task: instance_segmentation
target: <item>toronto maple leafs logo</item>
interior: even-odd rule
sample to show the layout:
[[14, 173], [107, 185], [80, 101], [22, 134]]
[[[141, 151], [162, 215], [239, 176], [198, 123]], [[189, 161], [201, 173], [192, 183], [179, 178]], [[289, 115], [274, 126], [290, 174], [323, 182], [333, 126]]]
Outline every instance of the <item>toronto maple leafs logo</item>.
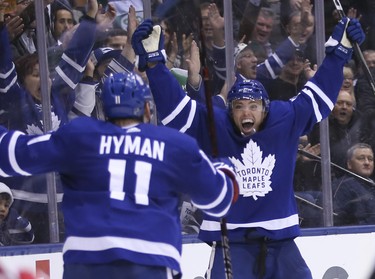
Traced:
[[231, 162], [234, 164], [239, 185], [240, 191], [240, 195], [243, 195], [245, 197], [253, 197], [255, 201], [260, 197], [264, 197], [268, 192], [272, 191], [270, 178], [272, 174], [275, 163], [275, 155], [269, 155], [263, 159], [263, 153], [260, 149], [258, 145], [253, 141], [251, 139], [244, 149], [244, 151], [241, 155], [242, 159], [242, 163], [240, 160], [233, 157], [230, 158]]
[[[36, 126], [35, 124], [27, 125], [26, 132], [29, 135], [40, 135], [44, 133], [43, 130], [43, 122], [44, 121], [40, 120], [40, 127]], [[61, 121], [58, 117], [54, 112], [51, 112], [51, 120], [52, 124], [51, 131], [55, 131], [56, 130], [60, 127]]]

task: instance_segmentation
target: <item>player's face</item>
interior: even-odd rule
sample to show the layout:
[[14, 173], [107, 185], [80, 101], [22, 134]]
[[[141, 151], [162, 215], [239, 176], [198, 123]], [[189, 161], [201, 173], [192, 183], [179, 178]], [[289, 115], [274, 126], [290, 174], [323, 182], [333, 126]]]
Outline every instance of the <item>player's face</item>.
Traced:
[[354, 150], [352, 158], [348, 162], [348, 169], [355, 173], [367, 178], [371, 176], [373, 172], [374, 168], [374, 158], [372, 150], [368, 148], [359, 148], [355, 150]]
[[232, 103], [232, 114], [233, 120], [236, 126], [240, 131], [243, 135], [248, 136], [253, 134], [254, 132], [259, 130], [259, 128], [263, 121], [265, 116], [264, 108], [261, 100], [249, 100], [244, 99], [240, 100], [234, 100]]

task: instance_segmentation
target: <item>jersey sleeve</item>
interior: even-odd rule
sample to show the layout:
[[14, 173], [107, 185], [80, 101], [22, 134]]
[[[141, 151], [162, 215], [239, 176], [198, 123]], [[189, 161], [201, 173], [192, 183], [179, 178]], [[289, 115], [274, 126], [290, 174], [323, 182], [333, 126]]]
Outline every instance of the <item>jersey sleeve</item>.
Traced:
[[180, 178], [182, 177], [181, 181], [184, 181], [182, 192], [189, 194], [194, 205], [209, 215], [216, 217], [222, 217], [228, 212], [233, 198], [233, 187], [231, 178], [220, 169], [215, 167], [205, 153], [199, 149], [195, 141], [190, 141], [195, 143], [189, 143], [189, 141], [184, 141], [184, 147], [183, 154], [176, 154], [178, 158], [185, 158], [179, 168], [181, 171]]
[[32, 136], [26, 135], [19, 131], [7, 131], [0, 136], [0, 151], [2, 155], [0, 162], [0, 176], [6, 177], [11, 176], [27, 176], [54, 171], [60, 171], [67, 167], [73, 158], [68, 158], [67, 148], [63, 143], [64, 141], [59, 132], [51, 133], [38, 136]]

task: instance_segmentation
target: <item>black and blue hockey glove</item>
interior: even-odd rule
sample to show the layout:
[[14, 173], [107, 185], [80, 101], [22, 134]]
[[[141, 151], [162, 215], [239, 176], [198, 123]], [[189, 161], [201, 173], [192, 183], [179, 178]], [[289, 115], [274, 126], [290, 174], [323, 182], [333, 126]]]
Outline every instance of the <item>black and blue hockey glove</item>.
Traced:
[[360, 24], [357, 19], [350, 19], [344, 16], [335, 27], [331, 36], [325, 44], [326, 49], [326, 53], [333, 53], [347, 61], [351, 59], [353, 51], [351, 41], [356, 42], [360, 44], [364, 41], [365, 35], [362, 29]]
[[220, 158], [216, 158], [213, 160], [213, 164], [216, 169], [221, 171], [228, 177], [229, 177], [232, 182], [233, 190], [233, 194], [232, 203], [234, 203], [237, 201], [239, 194], [239, 184], [235, 173], [234, 166], [231, 161], [227, 158], [226, 157], [222, 157]]
[[361, 26], [360, 22], [356, 19], [350, 19], [350, 21], [347, 28], [347, 35], [350, 41], [352, 42], [356, 42], [360, 45], [364, 42], [365, 38], [365, 34]]
[[160, 62], [165, 63], [166, 59], [166, 53], [164, 49], [164, 36], [160, 25], [155, 25], [154, 27], [152, 20], [147, 19], [139, 25], [135, 31], [132, 37], [132, 46], [135, 52], [136, 56], [136, 65], [141, 72], [145, 71], [148, 67], [147, 62]]

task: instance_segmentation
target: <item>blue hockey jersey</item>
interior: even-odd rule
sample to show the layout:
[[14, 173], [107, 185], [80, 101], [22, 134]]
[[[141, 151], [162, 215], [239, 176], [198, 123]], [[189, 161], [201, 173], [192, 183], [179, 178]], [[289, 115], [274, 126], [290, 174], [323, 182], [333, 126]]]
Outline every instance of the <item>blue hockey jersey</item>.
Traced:
[[[293, 177], [299, 137], [309, 132], [313, 125], [329, 115], [334, 106], [337, 95], [343, 80], [343, 66], [345, 61], [329, 53], [313, 78], [307, 82], [303, 89], [294, 99], [287, 101], [274, 101], [270, 103], [270, 108], [261, 130], [249, 137], [243, 137], [236, 129], [232, 121], [229, 111], [214, 106], [214, 115], [218, 156], [229, 156], [235, 165], [238, 177], [241, 181], [240, 188], [240, 196], [237, 202], [231, 209], [227, 217], [228, 236], [230, 240], [243, 239], [246, 229], [255, 228], [261, 235], [274, 239], [294, 238], [300, 234], [299, 222], [293, 188]], [[181, 88], [175, 79], [164, 65], [160, 63], [146, 71], [160, 118], [162, 123], [196, 138], [200, 146], [207, 154], [211, 154], [212, 150], [209, 133], [207, 110], [205, 106], [190, 99]], [[205, 241], [220, 241], [220, 223], [218, 219], [206, 216], [201, 226], [200, 233], [200, 238]]]
[[[83, 18], [67, 48], [64, 52], [58, 65], [55, 70], [51, 75], [51, 100], [52, 130], [56, 130], [60, 126], [68, 122], [68, 113], [72, 109], [75, 99], [75, 88], [81, 79], [95, 41], [96, 21]], [[0, 30], [0, 39], [2, 43], [0, 45], [0, 99], [1, 123], [10, 129], [14, 129], [23, 131], [29, 134], [42, 134], [44, 130], [43, 123], [42, 104], [31, 96], [20, 83], [12, 59], [10, 46], [7, 29], [3, 26]]]
[[110, 123], [87, 117], [80, 117], [65, 125], [54, 133], [38, 136], [27, 136], [18, 131], [9, 132], [0, 126], [0, 176], [27, 175], [45, 172], [56, 171], [60, 173], [64, 189], [64, 195], [62, 205], [66, 230], [66, 239], [63, 249], [63, 258], [65, 263], [105, 263], [123, 259], [140, 264], [164, 266], [180, 271], [182, 240], [178, 208], [180, 192], [190, 195], [195, 205], [212, 216], [220, 217], [228, 212], [233, 196], [232, 182], [221, 170], [217, 170], [200, 149], [194, 139], [167, 127], [142, 124], [121, 128]]

